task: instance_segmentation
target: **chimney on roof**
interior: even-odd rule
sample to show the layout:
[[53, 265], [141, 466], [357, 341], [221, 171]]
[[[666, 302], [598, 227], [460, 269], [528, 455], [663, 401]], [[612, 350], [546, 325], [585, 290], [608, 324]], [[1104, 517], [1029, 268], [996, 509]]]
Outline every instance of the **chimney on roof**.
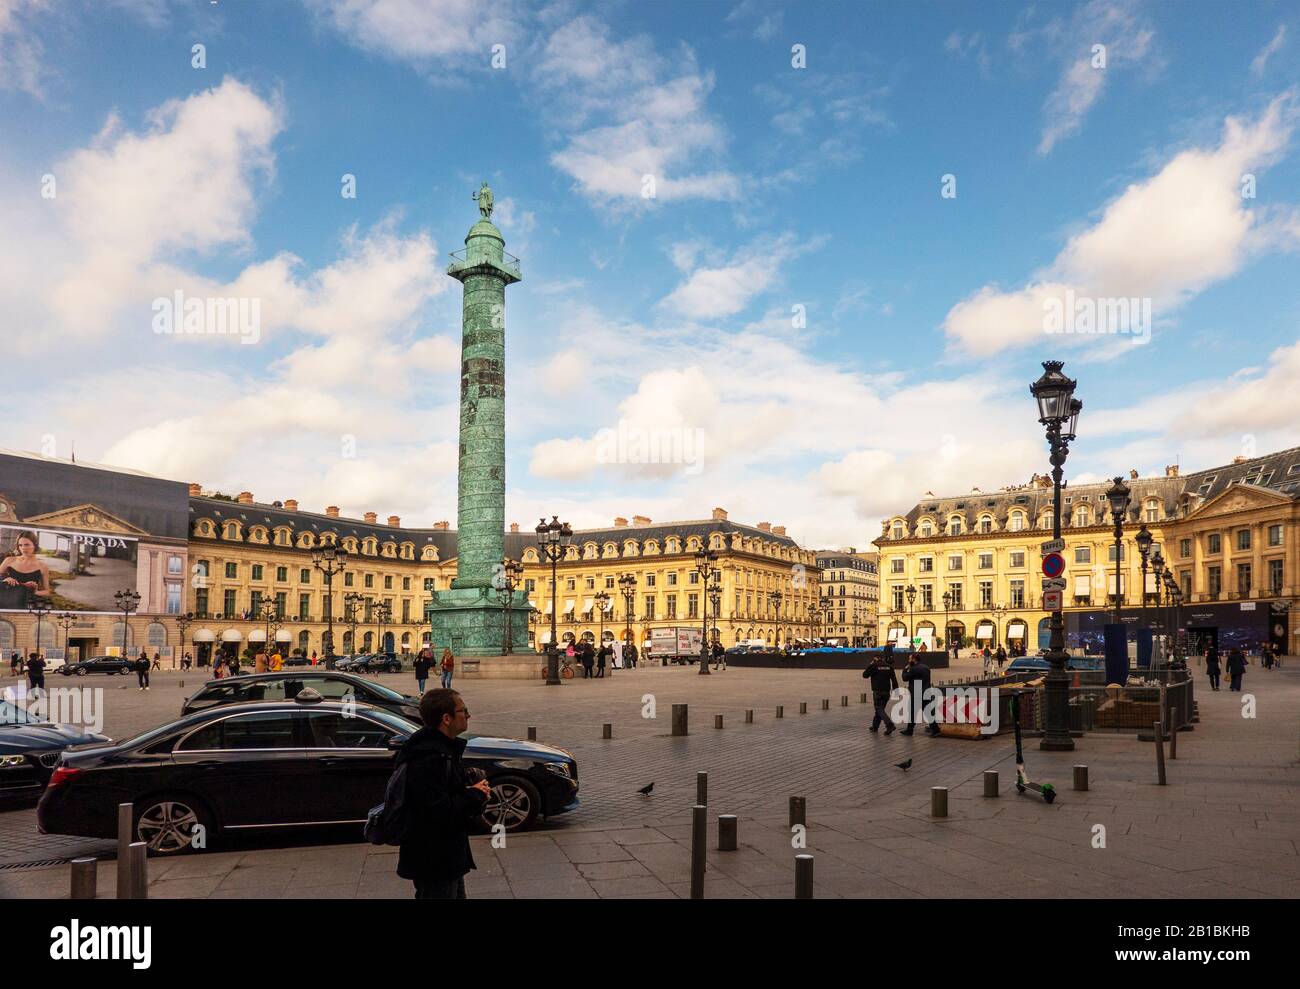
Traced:
[[512, 533], [519, 533], [519, 523], [515, 522], [511, 522], [508, 530]]
[[387, 524], [391, 527], [400, 527], [401, 521], [399, 516], [393, 515], [388, 516]]
[[614, 520], [614, 528], [623, 528], [628, 526], [628, 519], [621, 517], [616, 517]]
[[1139, 471], [1135, 469], [1130, 469], [1129, 476], [1131, 480], [1135, 480], [1139, 478]]
[[294, 499], [288, 499], [284, 501], [283, 506], [286, 510], [293, 511], [298, 511], [298, 501]]
[[201, 496], [202, 492], [201, 485], [197, 483], [190, 483], [188, 487], [188, 493], [190, 497], [196, 497]]
[[246, 491], [239, 493], [237, 500], [239, 504], [250, 505], [254, 503], [253, 493]]
[[326, 516], [332, 518], [338, 518], [340, 513], [339, 506], [327, 506], [325, 510]]
[[769, 534], [772, 531], [770, 522], [764, 521], [757, 523], [756, 529]]
[[771, 530], [774, 535], [781, 536], [786, 536], [786, 527], [782, 525], [780, 526], [773, 526]]
[[1178, 465], [1168, 465], [1165, 469], [1165, 476], [1168, 478], [1176, 478], [1180, 476], [1180, 469]]
[[632, 521], [634, 526], [647, 526], [651, 524], [652, 520], [648, 517], [641, 515], [634, 515]]
[[1246, 462], [1249, 458], [1243, 455], [1234, 456], [1232, 463], [1234, 464], [1240, 464]]
[[433, 524], [433, 529], [439, 531], [449, 531], [449, 521], [445, 520], [441, 520]]
[[726, 521], [728, 518], [727, 511], [720, 507], [715, 507], [712, 512], [712, 519], [716, 521]]
[[377, 513], [373, 512], [365, 512], [363, 518], [366, 523], [375, 524], [377, 521]]

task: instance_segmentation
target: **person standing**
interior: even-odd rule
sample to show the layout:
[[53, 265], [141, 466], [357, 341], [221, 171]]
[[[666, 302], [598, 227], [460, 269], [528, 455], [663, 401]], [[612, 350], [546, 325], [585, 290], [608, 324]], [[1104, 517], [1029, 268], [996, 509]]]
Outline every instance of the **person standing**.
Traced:
[[715, 638], [711, 646], [713, 661], [713, 668], [716, 670], [721, 669], [726, 670], [726, 651], [720, 640]]
[[[907, 683], [909, 692], [908, 717], [908, 725], [901, 733], [906, 736], [913, 735], [918, 715], [922, 722], [926, 723], [924, 708], [931, 685], [931, 672], [929, 667], [917, 659], [917, 654], [911, 653], [901, 677]], [[936, 737], [939, 733], [938, 725], [930, 721], [927, 725], [927, 733]]]
[[582, 667], [584, 672], [584, 679], [592, 678], [594, 657], [589, 650], [589, 644], [584, 641], [572, 647], [575, 655]]
[[429, 671], [432, 665], [432, 653], [428, 647], [420, 651], [413, 665], [417, 683], [418, 694], [423, 695], [425, 691]]
[[449, 647], [444, 647], [441, 659], [440, 667], [441, 671], [441, 684], [443, 689], [450, 689], [455, 666], [455, 661], [452, 652]]
[[36, 652], [31, 652], [26, 665], [26, 672], [30, 691], [34, 693], [39, 690], [43, 693], [45, 688], [44, 672], [46, 663], [42, 655]]
[[134, 665], [134, 669], [137, 674], [139, 689], [143, 691], [149, 689], [150, 676], [150, 662], [147, 655], [142, 649]]
[[1212, 691], [1220, 691], [1220, 661], [1217, 646], [1212, 643], [1207, 648], [1205, 654], [1205, 665], [1206, 673], [1209, 679]]
[[11, 675], [15, 676], [19, 675], [20, 669], [20, 656], [17, 650], [11, 651], [10, 661]]
[[632, 668], [636, 668], [637, 662], [637, 650], [634, 644], [630, 640], [623, 645], [622, 650], [623, 659], [625, 666]]
[[[410, 818], [399, 850], [397, 875], [414, 883], [416, 899], [466, 899], [464, 876], [476, 868], [469, 843], [469, 827], [481, 817], [491, 792], [486, 778], [471, 784], [462, 760], [467, 742], [459, 736], [467, 730], [470, 715], [459, 692], [446, 688], [430, 690], [420, 698], [420, 714], [423, 725], [398, 751], [394, 768], [406, 767], [406, 808]], [[452, 654], [446, 648], [443, 661]]]
[[[607, 661], [607, 648], [603, 642], [597, 652], [596, 657], [597, 670], [596, 677], [601, 678], [605, 677]], [[588, 643], [587, 648], [589, 653], [592, 647]]]
[[997, 672], [1001, 674], [1003, 668], [1008, 658], [1007, 650], [1000, 644], [995, 655], [995, 660]]
[[151, 669], [161, 671], [160, 653], [156, 651], [152, 660]]
[[874, 716], [869, 730], [874, 733], [878, 731], [879, 725], [883, 722], [886, 727], [886, 736], [890, 735], [896, 730], [894, 724], [887, 711], [887, 707], [892, 691], [898, 688], [898, 680], [891, 661], [890, 649], [887, 645], [884, 652], [875, 657], [863, 673], [864, 678], [869, 679], [873, 698]]
[[1230, 691], [1241, 692], [1242, 680], [1247, 662], [1245, 657], [1239, 648], [1233, 647], [1229, 652], [1226, 664], [1226, 670], [1230, 677]]

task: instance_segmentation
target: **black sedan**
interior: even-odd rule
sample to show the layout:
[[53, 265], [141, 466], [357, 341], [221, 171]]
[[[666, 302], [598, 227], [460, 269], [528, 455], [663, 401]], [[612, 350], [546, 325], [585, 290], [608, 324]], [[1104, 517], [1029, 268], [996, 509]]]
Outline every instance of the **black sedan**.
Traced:
[[402, 671], [402, 662], [396, 655], [378, 654], [359, 657], [350, 667], [351, 672], [374, 673], [388, 672], [393, 673], [398, 673]]
[[78, 726], [50, 722], [13, 703], [0, 700], [0, 806], [7, 807], [33, 802], [43, 792], [63, 753], [72, 746], [112, 742], [107, 736], [86, 730]]
[[345, 701], [350, 698], [354, 702], [383, 708], [420, 724], [419, 699], [351, 674], [321, 670], [256, 674], [210, 681], [183, 702], [180, 715], [184, 716], [217, 706], [253, 702], [281, 702], [294, 700], [304, 687], [314, 690], [327, 700]]
[[[65, 754], [37, 808], [41, 833], [111, 838], [116, 834], [117, 804], [134, 803], [134, 834], [156, 855], [174, 854], [191, 849], [198, 826], [207, 843], [225, 833], [294, 826], [333, 824], [362, 825], [370, 808], [382, 801], [395, 753], [418, 726], [385, 710], [311, 699], [302, 693], [294, 703], [222, 706], [195, 714], [113, 746]], [[502, 822], [508, 832], [527, 829], [541, 816], [555, 816], [577, 807], [577, 762], [563, 749], [509, 739], [468, 736], [465, 763], [484, 771], [493, 791], [482, 824]]]
[[74, 675], [81, 676], [96, 673], [125, 675], [133, 672], [134, 661], [118, 657], [99, 656], [72, 663], [66, 663], [58, 671], [66, 676]]

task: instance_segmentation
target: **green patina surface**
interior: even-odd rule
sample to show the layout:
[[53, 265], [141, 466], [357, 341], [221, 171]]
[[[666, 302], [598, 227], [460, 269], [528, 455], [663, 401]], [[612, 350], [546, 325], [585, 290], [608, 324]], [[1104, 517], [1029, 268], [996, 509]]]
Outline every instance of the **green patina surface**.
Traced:
[[[426, 610], [435, 647], [450, 646], [454, 652], [466, 655], [496, 655], [504, 652], [505, 622], [502, 604], [494, 583], [503, 557], [505, 464], [505, 287], [522, 279], [518, 261], [505, 253], [503, 236], [489, 219], [494, 205], [491, 191], [485, 182], [476, 197], [483, 218], [469, 230], [463, 251], [456, 252], [447, 273], [463, 284], [462, 345], [458, 468], [457, 575], [450, 590], [435, 593]], [[516, 651], [527, 647], [527, 599], [518, 591], [511, 606], [511, 635]]]

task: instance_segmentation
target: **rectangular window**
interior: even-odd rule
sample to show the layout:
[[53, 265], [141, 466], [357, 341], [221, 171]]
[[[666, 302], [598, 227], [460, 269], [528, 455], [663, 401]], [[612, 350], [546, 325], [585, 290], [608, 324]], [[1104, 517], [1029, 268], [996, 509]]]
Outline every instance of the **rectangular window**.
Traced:
[[992, 604], [992, 590], [993, 586], [991, 581], [980, 581], [978, 586], [979, 598], [979, 606], [982, 608], [989, 608]]
[[1025, 553], [1022, 551], [1014, 551], [1009, 554], [1010, 560], [1009, 564], [1011, 568], [1023, 568], [1025, 565]]
[[237, 592], [233, 589], [228, 589], [224, 591], [223, 600], [223, 614], [230, 616], [234, 616], [237, 610], [236, 597]]
[[604, 586], [606, 590], [615, 590], [615, 578], [611, 574], [604, 577]]
[[652, 573], [648, 573], [645, 578], [647, 587], [656, 587], [656, 574]]
[[374, 584], [374, 574], [368, 573], [363, 576], [363, 586], [366, 588], [373, 588]]
[[576, 578], [566, 578], [566, 591], [576, 591]]
[[182, 564], [181, 557], [177, 555], [169, 555], [168, 559], [167, 570], [168, 574], [173, 575], [179, 575], [182, 571]]
[[251, 570], [251, 579], [254, 581], [259, 581], [263, 580], [263, 565], [257, 564], [253, 564]]
[[344, 587], [350, 587], [354, 586], [354, 574], [350, 571], [344, 573]]
[[675, 594], [666, 595], [666, 617], [669, 619], [675, 619], [677, 616], [677, 598]]
[[235, 579], [237, 576], [237, 564], [233, 562], [227, 562], [225, 565], [225, 577], [228, 579]]
[[948, 560], [948, 568], [950, 572], [955, 571], [961, 571], [963, 567], [964, 554], [951, 554]]
[[1075, 548], [1074, 555], [1074, 560], [1075, 564], [1091, 564], [1091, 547], [1083, 546]]
[[895, 610], [902, 610], [904, 606], [904, 591], [902, 586], [896, 585], [891, 587], [892, 608]]
[[654, 595], [645, 595], [644, 601], [643, 618], [646, 620], [655, 620], [655, 608], [656, 600]]
[[402, 622], [407, 623], [411, 621], [410, 609], [411, 603], [410, 599], [404, 598], [402, 602]]
[[1180, 557], [1185, 559], [1191, 555], [1191, 538], [1182, 538], [1179, 543]]
[[1252, 579], [1251, 564], [1237, 564], [1237, 592], [1242, 595], [1246, 595], [1250, 592]]
[[200, 616], [206, 616], [208, 611], [208, 590], [205, 588], [197, 588], [195, 591], [195, 607], [196, 613]]
[[263, 595], [261, 591], [255, 590], [251, 592], [250, 611], [256, 617], [261, 609]]
[[934, 599], [933, 596], [933, 584], [920, 584], [920, 588], [921, 609], [927, 611], [933, 610]]
[[950, 598], [950, 607], [954, 610], [960, 610], [963, 606], [963, 585], [959, 584], [950, 584], [948, 587]]
[[1217, 554], [1221, 552], [1221, 535], [1218, 533], [1212, 533], [1207, 535], [1207, 547], [1206, 552], [1209, 554]]
[[299, 597], [298, 616], [300, 620], [310, 620], [310, 607], [311, 595], [308, 593], [300, 593]]
[[1074, 584], [1073, 595], [1075, 604], [1083, 604], [1090, 603], [1090, 588], [1091, 578], [1089, 574], [1076, 574], [1074, 577]]
[[286, 592], [276, 592], [275, 597], [276, 616], [281, 618], [285, 617], [287, 610], [287, 596]]
[[182, 588], [179, 583], [170, 583], [166, 585], [166, 614], [179, 614], [181, 606]]
[[595, 580], [594, 576], [588, 576], [585, 580], [585, 588], [588, 590], [594, 590], [595, 586]]
[[276, 566], [276, 575], [275, 580], [278, 582], [286, 582], [288, 579], [287, 575], [288, 569], [286, 566]]
[[1222, 591], [1221, 568], [1216, 566], [1207, 568], [1207, 590], [1211, 598], [1217, 598]]
[[411, 583], [410, 585], [411, 578], [408, 576], [404, 576], [402, 579], [402, 590], [407, 591], [411, 590]]
[[384, 578], [384, 586], [383, 584], [385, 590], [393, 590], [393, 579], [392, 575], [385, 575]]
[[1237, 546], [1238, 550], [1246, 550], [1251, 548], [1251, 530], [1247, 529], [1240, 529], [1237, 533]]
[[526, 578], [524, 584], [526, 593], [533, 594], [536, 590], [536, 578]]
[[1272, 547], [1281, 546], [1283, 542], [1283, 526], [1280, 524], [1269, 525], [1268, 532], [1268, 545]]
[[1010, 608], [1023, 608], [1025, 605], [1025, 584], [1024, 580], [1019, 579], [1010, 581]]
[[892, 574], [900, 574], [904, 573], [904, 560], [901, 558], [891, 558], [890, 564]]
[[[1107, 556], [1108, 562], [1114, 563], [1116, 559], [1116, 547], [1112, 542], [1108, 547], [1108, 554]], [[1120, 557], [1121, 561], [1125, 559], [1124, 547], [1120, 546]], [[1157, 551], [1158, 547], [1153, 543], [1151, 550], [1152, 556]]]
[[993, 554], [990, 552], [982, 552], [978, 554], [978, 569], [987, 570], [993, 568]]
[[699, 594], [692, 593], [687, 595], [687, 606], [688, 604], [687, 615], [688, 618], [699, 618]]
[[1274, 594], [1280, 594], [1283, 586], [1283, 559], [1273, 559], [1268, 561], [1268, 567], [1269, 593]]
[[678, 580], [678, 573], [674, 571], [667, 574], [667, 586], [677, 586]]
[[918, 561], [919, 572], [924, 573], [932, 573], [934, 570], [934, 561], [932, 557], [921, 557]]

